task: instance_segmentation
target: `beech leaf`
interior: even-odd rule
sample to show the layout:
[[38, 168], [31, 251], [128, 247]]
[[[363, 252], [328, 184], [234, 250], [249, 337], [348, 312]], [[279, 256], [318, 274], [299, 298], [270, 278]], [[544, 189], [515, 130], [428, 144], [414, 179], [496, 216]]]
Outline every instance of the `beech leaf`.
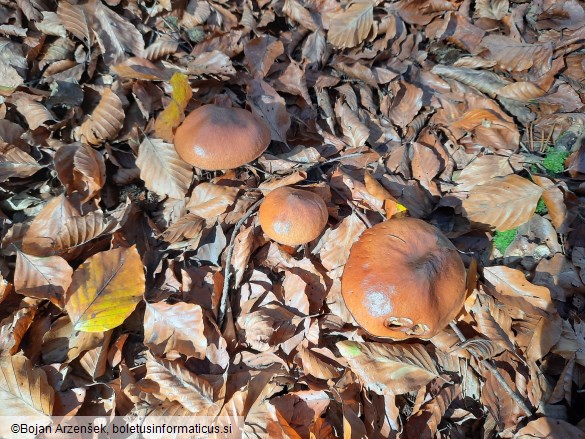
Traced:
[[98, 145], [102, 143], [106, 140], [114, 139], [121, 128], [125, 117], [121, 100], [110, 88], [106, 88], [102, 93], [101, 100], [90, 116], [84, 121], [80, 128], [80, 135], [82, 140], [92, 145]]
[[517, 175], [513, 174], [503, 177], [497, 177], [487, 183], [473, 187], [469, 193], [469, 197], [463, 201], [463, 207], [468, 218], [474, 222], [488, 225], [500, 231], [511, 230], [527, 222], [533, 215], [543, 190], [538, 186], [528, 180]]
[[172, 198], [180, 199], [184, 197], [190, 185], [193, 176], [192, 171], [192, 167], [181, 159], [178, 155], [173, 145], [162, 140], [150, 138], [146, 137], [140, 145], [136, 164], [140, 170], [140, 177], [145, 183], [150, 190], [162, 196], [168, 196]]
[[350, 4], [344, 11], [336, 12], [330, 15], [330, 24], [327, 39], [331, 44], [337, 47], [344, 48], [354, 47], [361, 43], [368, 35], [371, 29], [373, 22], [373, 3], [361, 0]]
[[145, 280], [142, 262], [135, 247], [126, 248], [121, 247], [107, 251], [98, 253], [88, 259], [74, 272], [72, 281], [68, 294], [68, 300], [65, 307], [71, 319], [75, 330], [89, 332], [107, 331], [120, 325], [130, 315], [142, 298], [145, 287]]

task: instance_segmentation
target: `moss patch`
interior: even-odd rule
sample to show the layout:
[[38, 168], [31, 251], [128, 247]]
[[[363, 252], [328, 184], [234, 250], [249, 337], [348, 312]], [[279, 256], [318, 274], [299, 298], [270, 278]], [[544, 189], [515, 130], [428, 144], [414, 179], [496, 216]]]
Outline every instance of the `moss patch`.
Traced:
[[494, 245], [503, 255], [506, 250], [515, 238], [517, 234], [517, 228], [514, 229], [500, 232], [501, 231], [496, 231], [494, 235], [494, 240], [493, 238]]

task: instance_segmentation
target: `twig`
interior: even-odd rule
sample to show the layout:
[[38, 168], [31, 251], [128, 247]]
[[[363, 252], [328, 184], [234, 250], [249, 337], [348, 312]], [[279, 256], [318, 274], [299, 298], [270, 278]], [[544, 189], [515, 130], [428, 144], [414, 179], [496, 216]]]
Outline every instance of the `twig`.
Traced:
[[[526, 416], [532, 416], [532, 412], [524, 402], [521, 396], [511, 388], [497, 369], [489, 360], [485, 359], [482, 360], [476, 357], [476, 359], [480, 361], [483, 366], [491, 372], [502, 387], [511, 397], [514, 401], [522, 410]], [[464, 335], [460, 330], [457, 325], [453, 320], [449, 325], [454, 331], [462, 343], [463, 342], [468, 341]], [[475, 356], [471, 351], [470, 353]]]
[[232, 275], [231, 271], [232, 265], [231, 261], [234, 250], [236, 237], [240, 228], [249, 217], [252, 216], [262, 201], [262, 197], [251, 206], [245, 214], [236, 224], [231, 236], [226, 259], [226, 263], [224, 275], [224, 280], [220, 305], [218, 316], [218, 327], [222, 329], [226, 313], [228, 301], [229, 283]]
[[330, 186], [331, 189], [338, 194], [341, 198], [345, 200], [346, 202], [350, 207], [368, 228], [372, 228], [372, 224], [371, 223], [365, 214], [358, 210], [358, 208], [353, 201], [348, 198], [342, 193], [334, 187]]

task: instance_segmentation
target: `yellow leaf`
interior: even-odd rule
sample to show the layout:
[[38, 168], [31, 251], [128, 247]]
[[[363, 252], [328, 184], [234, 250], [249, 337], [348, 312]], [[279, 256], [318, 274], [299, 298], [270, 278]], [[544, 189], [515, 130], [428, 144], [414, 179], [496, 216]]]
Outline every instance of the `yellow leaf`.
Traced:
[[155, 123], [155, 130], [158, 137], [171, 143], [174, 136], [174, 129], [178, 127], [183, 118], [183, 114], [188, 103], [192, 96], [192, 91], [187, 76], [181, 73], [175, 73], [170, 80], [172, 88], [172, 101], [158, 116]]
[[72, 282], [68, 292], [69, 298], [65, 308], [69, 315], [75, 330], [89, 332], [96, 332], [105, 331], [117, 327], [130, 315], [142, 298], [145, 287], [145, 279], [142, 263], [135, 246], [128, 248], [118, 248], [98, 253], [91, 257], [74, 272]]
[[190, 86], [188, 80], [187, 76], [181, 73], [175, 73], [170, 80], [170, 83], [172, 87], [172, 96], [174, 101], [178, 104], [182, 111], [184, 111], [186, 107], [192, 96], [192, 91]]

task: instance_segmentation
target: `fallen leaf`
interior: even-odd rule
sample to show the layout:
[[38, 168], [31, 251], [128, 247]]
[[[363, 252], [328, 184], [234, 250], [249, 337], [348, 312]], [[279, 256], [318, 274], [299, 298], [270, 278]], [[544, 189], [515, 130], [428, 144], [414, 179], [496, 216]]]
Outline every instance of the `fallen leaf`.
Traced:
[[125, 116], [121, 99], [109, 88], [105, 88], [102, 93], [100, 101], [98, 105], [91, 114], [85, 120], [80, 127], [80, 138], [91, 145], [99, 145], [105, 141], [114, 139], [122, 127]]
[[373, 23], [373, 6], [372, 2], [360, 0], [350, 4], [345, 10], [332, 13], [329, 17], [330, 23], [327, 35], [327, 40], [334, 46], [343, 48], [354, 47], [361, 43], [368, 35]]
[[145, 280], [142, 262], [135, 247], [127, 248], [120, 247], [105, 252], [101, 252], [89, 258], [75, 270], [70, 288], [67, 294], [67, 301], [65, 308], [71, 319], [74, 329], [80, 331], [93, 332], [106, 331], [120, 325], [130, 315], [142, 298], [145, 287]]

